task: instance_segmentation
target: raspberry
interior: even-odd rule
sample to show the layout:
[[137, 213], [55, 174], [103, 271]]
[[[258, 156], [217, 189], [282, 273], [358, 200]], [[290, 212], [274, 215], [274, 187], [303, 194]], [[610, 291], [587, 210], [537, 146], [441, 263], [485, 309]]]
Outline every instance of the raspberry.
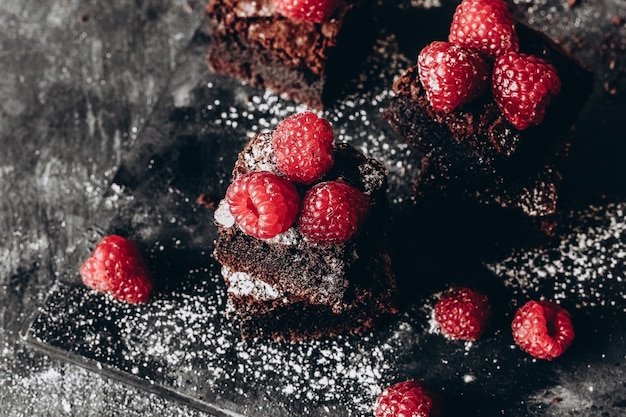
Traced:
[[365, 220], [369, 211], [369, 201], [363, 192], [341, 181], [329, 181], [317, 184], [308, 190], [304, 197], [298, 224], [300, 232], [306, 237], [312, 240], [327, 243], [336, 243], [349, 240], [357, 231], [360, 226]]
[[481, 335], [487, 326], [491, 318], [491, 309], [490, 304], [486, 296], [475, 290], [467, 288], [458, 288], [450, 291], [443, 295], [441, 299], [436, 303], [434, 310], [434, 317], [442, 333], [452, 339], [471, 341], [477, 340]]
[[550, 360], [559, 356], [568, 348], [574, 338], [574, 333], [569, 312], [554, 302], [542, 300], [540, 301], [530, 301], [518, 309], [514, 316], [512, 323], [513, 338], [518, 346], [535, 358]]
[[493, 59], [509, 51], [518, 51], [519, 43], [513, 18], [505, 2], [501, 0], [464, 0], [457, 8], [454, 14], [448, 38], [449, 42], [476, 51], [487, 58]]
[[272, 145], [276, 160], [277, 167], [290, 180], [305, 184], [310, 184], [318, 180], [332, 167], [334, 160], [333, 156], [334, 152], [334, 135], [330, 123], [324, 119], [311, 112], [304, 112], [291, 116], [279, 123], [274, 133]]
[[507, 120], [519, 130], [523, 130], [532, 125], [537, 125], [543, 120], [546, 107], [554, 96], [558, 94], [561, 88], [561, 83], [555, 68], [545, 60], [534, 56], [520, 53], [511, 52], [503, 55], [497, 59], [494, 65], [492, 77], [492, 90], [495, 101]]
[[314, 23], [321, 23], [332, 14], [339, 4], [339, 0], [274, 0], [274, 5], [277, 12], [282, 15], [291, 19], [298, 20], [302, 20]]
[[427, 389], [419, 382], [412, 380], [400, 382], [387, 388], [377, 397], [374, 409], [374, 417], [427, 417], [431, 415], [431, 409], [433, 406], [433, 401]]
[[426, 46], [418, 55], [418, 68], [420, 80], [425, 89], [428, 98], [434, 110], [447, 113], [478, 96], [485, 90], [489, 82], [490, 69], [488, 63], [477, 54], [458, 46], [446, 42], [436, 41]]
[[142, 303], [148, 301], [153, 284], [144, 260], [139, 250], [133, 241], [117, 235], [110, 235], [103, 238], [96, 246], [91, 256], [80, 266], [80, 274], [85, 285], [98, 291], [112, 295], [115, 299], [129, 303]]
[[287, 230], [294, 223], [299, 207], [299, 195], [294, 185], [286, 179], [270, 172], [259, 172], [246, 173], [234, 180], [227, 190], [226, 197], [230, 211], [243, 232], [251, 236], [262, 239], [271, 238]]

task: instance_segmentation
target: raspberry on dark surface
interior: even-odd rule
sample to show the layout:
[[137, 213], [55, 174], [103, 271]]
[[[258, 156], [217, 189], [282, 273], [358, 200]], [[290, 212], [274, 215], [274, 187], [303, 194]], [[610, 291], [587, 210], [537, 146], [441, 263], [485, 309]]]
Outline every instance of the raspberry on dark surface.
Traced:
[[492, 60], [506, 52], [519, 50], [519, 42], [515, 27], [515, 23], [506, 3], [502, 0], [464, 0], [456, 9], [450, 29], [448, 41], [452, 43], [476, 51], [485, 57]]
[[80, 274], [85, 285], [100, 292], [109, 294], [117, 300], [133, 304], [145, 302], [149, 299], [153, 284], [142, 254], [134, 242], [124, 237], [116, 235], [110, 235], [103, 238], [96, 246], [91, 256], [80, 266]]
[[297, 20], [301, 20], [314, 23], [320, 23], [330, 16], [337, 7], [339, 3], [339, 0], [273, 0], [274, 6], [277, 12], [282, 15], [291, 19]]
[[517, 310], [514, 316], [511, 327], [515, 343], [524, 351], [536, 358], [551, 360], [563, 354], [573, 341], [574, 337], [574, 331], [569, 312], [559, 305], [551, 301], [542, 300], [538, 301], [529, 301]]
[[365, 220], [369, 212], [369, 201], [366, 195], [358, 189], [342, 181], [327, 181], [315, 185], [308, 190], [304, 196], [300, 215], [298, 221], [298, 226], [301, 233], [307, 238], [314, 241], [326, 243], [336, 243], [349, 240], [358, 230]]
[[532, 125], [536, 125], [542, 122], [545, 114], [546, 108], [553, 98], [560, 92], [561, 83], [555, 67], [543, 59], [530, 55], [520, 53], [510, 52], [499, 57], [494, 64], [492, 76], [492, 90], [495, 102], [508, 120], [518, 129], [523, 130]]
[[289, 179], [299, 183], [310, 184], [318, 180], [329, 171], [334, 162], [334, 135], [330, 123], [325, 119], [318, 117], [314, 112], [304, 112], [288, 117], [279, 123], [273, 137], [272, 147], [275, 155], [277, 168]]
[[489, 86], [490, 68], [488, 63], [476, 53], [453, 44], [447, 42], [435, 41], [423, 48], [418, 56], [418, 65], [419, 77], [434, 110], [448, 113], [465, 103], [479, 96]]
[[377, 397], [374, 408], [374, 417], [427, 417], [431, 416], [433, 409], [433, 399], [427, 388], [420, 382], [413, 380], [407, 380], [388, 387]]
[[241, 176], [234, 180], [226, 191], [226, 198], [230, 212], [243, 232], [251, 236], [262, 239], [268, 239], [286, 231], [294, 224], [297, 215], [300, 199], [297, 189], [290, 181], [271, 172], [256, 171]]
[[465, 288], [458, 288], [447, 292], [441, 298], [436, 304], [434, 308], [434, 317], [440, 330], [443, 334], [451, 339], [470, 341], [475, 341], [483, 334], [491, 319], [491, 307], [488, 298], [483, 294], [475, 289]]

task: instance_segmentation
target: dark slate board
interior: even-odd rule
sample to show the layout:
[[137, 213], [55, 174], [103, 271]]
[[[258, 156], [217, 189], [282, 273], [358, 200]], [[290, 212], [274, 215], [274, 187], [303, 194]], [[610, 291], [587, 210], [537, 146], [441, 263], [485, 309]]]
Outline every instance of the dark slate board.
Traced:
[[[398, 278], [406, 296], [401, 313], [364, 338], [346, 337], [292, 344], [263, 341], [244, 343], [224, 314], [225, 288], [211, 253], [216, 234], [211, 209], [198, 202], [198, 197], [217, 202], [225, 192], [236, 155], [252, 133], [273, 128], [283, 118], [304, 108], [267, 92], [255, 90], [235, 80], [209, 73], [203, 59], [208, 42], [201, 29], [185, 51], [166, 91], [102, 200], [103, 216], [68, 258], [67, 273], [59, 279], [26, 336], [31, 344], [96, 371], [182, 401], [219, 416], [370, 416], [375, 396], [388, 384], [409, 378], [423, 379], [442, 396], [448, 415], [509, 416], [546, 415], [623, 415], [626, 402], [625, 329], [626, 189], [617, 155], [624, 155], [624, 145], [618, 140], [620, 116], [626, 108], [623, 96], [607, 94], [602, 87], [606, 81], [624, 87], [624, 80], [607, 68], [611, 56], [624, 65], [624, 51], [614, 46], [605, 50], [582, 48], [574, 51], [600, 75], [593, 98], [583, 114], [578, 133], [582, 143], [570, 162], [559, 237], [548, 243], [522, 247], [494, 245], [489, 236], [448, 236], [432, 248], [421, 243], [431, 230], [424, 227], [446, 219], [416, 219], [408, 195], [419, 166], [419, 156], [391, 132], [379, 115], [389, 98], [391, 79], [410, 64], [429, 30], [440, 31], [449, 19], [451, 6], [424, 10], [406, 1], [380, 10], [377, 42], [358, 77], [348, 84], [343, 99], [323, 114], [332, 122], [339, 141], [347, 141], [384, 163], [390, 172], [390, 190], [398, 255]], [[78, 267], [100, 235], [117, 232], [138, 241], [158, 281], [152, 302], [139, 306], [124, 305], [87, 289], [79, 282]], [[550, 362], [534, 360], [514, 346], [509, 328], [514, 309], [529, 298], [555, 299], [571, 311], [578, 337], [564, 356]], [[451, 285], [469, 284], [485, 290], [494, 304], [495, 319], [489, 332], [478, 343], [449, 342], [431, 327], [430, 310], [440, 292]], [[516, 11], [526, 20], [568, 43], [567, 33], [578, 36], [586, 43], [605, 42], [610, 30], [618, 41], [626, 39], [623, 28], [610, 22], [611, 13], [626, 12], [617, 0], [602, 6], [583, 4], [572, 10], [548, 5]], [[548, 13], [567, 17], [556, 34]], [[603, 150], [587, 145], [593, 137]], [[485, 257], [482, 248], [499, 248]], [[597, 167], [590, 174], [584, 167]]]

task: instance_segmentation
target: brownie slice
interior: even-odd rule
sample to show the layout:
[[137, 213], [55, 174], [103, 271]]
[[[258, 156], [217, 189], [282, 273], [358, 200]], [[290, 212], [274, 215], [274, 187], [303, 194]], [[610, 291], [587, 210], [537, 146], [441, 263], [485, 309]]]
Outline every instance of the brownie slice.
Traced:
[[567, 155], [571, 140], [574, 122], [592, 90], [594, 78], [590, 70], [571, 57], [559, 46], [542, 34], [518, 23], [517, 28], [521, 52], [544, 58], [555, 66], [562, 83], [561, 91], [549, 105], [543, 123], [520, 131], [505, 119], [495, 103], [490, 91], [448, 114], [434, 112], [419, 80], [417, 66], [410, 68], [395, 81], [393, 88], [395, 94], [383, 117], [411, 144], [424, 153], [422, 168], [416, 186], [416, 193], [421, 201], [432, 199], [457, 200], [474, 204], [501, 207], [516, 213], [524, 220], [535, 225], [545, 234], [551, 234], [555, 225], [559, 183], [561, 178], [558, 168], [559, 164]]
[[271, 89], [295, 101], [320, 109], [332, 102], [343, 83], [356, 69], [373, 40], [368, 0], [342, 0], [336, 11], [321, 24], [292, 20], [278, 14], [275, 10], [271, 0], [210, 0], [206, 9], [211, 40], [207, 59], [210, 67], [216, 72], [240, 78], [254, 86]]
[[[220, 202], [214, 217], [219, 231], [213, 256], [224, 266], [222, 272], [228, 287], [229, 315], [239, 323], [243, 338], [268, 337], [292, 341], [346, 333], [360, 334], [372, 328], [377, 320], [394, 311], [395, 283], [386, 242], [386, 232], [389, 216], [386, 195], [387, 181], [385, 167], [346, 144], [337, 144], [335, 151], [335, 162], [333, 168], [321, 181], [340, 179], [364, 192], [370, 200], [371, 208], [368, 218], [357, 234], [345, 243], [325, 244], [313, 242], [303, 237], [295, 226], [271, 239], [258, 239], [246, 234], [236, 225], [225, 201]], [[233, 170], [233, 178], [258, 170], [277, 172], [271, 147], [272, 133], [265, 133], [254, 136], [240, 154]]]

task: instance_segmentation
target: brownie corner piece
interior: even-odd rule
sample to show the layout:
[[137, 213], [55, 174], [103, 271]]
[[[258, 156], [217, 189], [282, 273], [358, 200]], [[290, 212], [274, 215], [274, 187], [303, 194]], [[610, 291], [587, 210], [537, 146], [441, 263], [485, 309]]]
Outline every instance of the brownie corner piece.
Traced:
[[323, 23], [314, 23], [292, 20], [280, 15], [275, 11], [271, 0], [210, 0], [206, 8], [210, 39], [207, 59], [209, 66], [214, 72], [238, 78], [255, 87], [267, 88], [289, 99], [317, 109], [325, 108], [337, 99], [343, 85], [350, 76], [354, 74], [373, 42], [372, 19], [369, 0], [341, 0], [336, 10]]
[[554, 65], [561, 80], [561, 91], [548, 106], [543, 122], [524, 130], [518, 130], [506, 119], [497, 106], [489, 89], [480, 97], [463, 105], [449, 113], [434, 112], [419, 78], [417, 64], [406, 70], [393, 84], [394, 94], [383, 116], [395, 131], [424, 155], [415, 189], [417, 201], [438, 200], [468, 202], [474, 207], [497, 207], [516, 215], [518, 220], [535, 226], [536, 230], [545, 235], [553, 234], [558, 220], [557, 207], [561, 177], [560, 168], [570, 149], [574, 123], [593, 89], [594, 77], [591, 71], [543, 34], [519, 23], [517, 27], [520, 43], [520, 51], [540, 57]]

